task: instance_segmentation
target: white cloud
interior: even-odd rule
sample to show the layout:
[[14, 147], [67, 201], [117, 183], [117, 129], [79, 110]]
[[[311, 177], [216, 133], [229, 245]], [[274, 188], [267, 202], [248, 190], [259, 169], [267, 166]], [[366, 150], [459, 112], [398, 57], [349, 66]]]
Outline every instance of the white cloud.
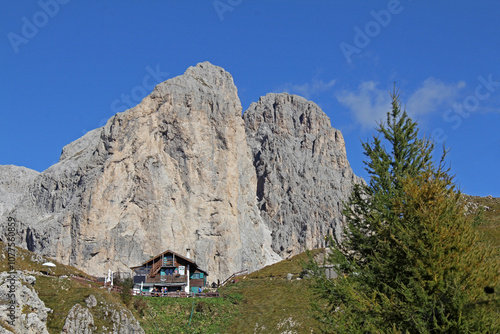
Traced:
[[[391, 111], [391, 99], [389, 94], [393, 88], [381, 89], [377, 87], [378, 84], [372, 81], [361, 82], [357, 90], [351, 91], [344, 90], [336, 95], [339, 102], [351, 110], [356, 121], [364, 128], [374, 128], [377, 122], [385, 120], [387, 111]], [[431, 77], [424, 81], [420, 87], [410, 94], [406, 101], [402, 101], [406, 106], [406, 110], [411, 117], [419, 116], [438, 111], [450, 106], [457, 101], [461, 89], [465, 87], [465, 82], [462, 81], [455, 83], [448, 84]]]
[[373, 128], [377, 121], [385, 118], [386, 112], [390, 110], [390, 101], [389, 90], [385, 90], [377, 88], [377, 83], [370, 81], [360, 83], [358, 90], [353, 92], [345, 91], [342, 92], [336, 96], [339, 102], [351, 110], [356, 120], [360, 123], [363, 128]]
[[460, 90], [465, 87], [465, 82], [461, 81], [456, 83], [448, 84], [431, 77], [424, 81], [420, 88], [419, 88], [408, 98], [407, 105], [408, 113], [412, 116], [422, 115], [442, 109], [439, 109], [444, 106], [450, 106], [457, 100]]
[[311, 99], [313, 96], [328, 90], [334, 86], [336, 80], [332, 80], [328, 82], [325, 82], [321, 80], [316, 79], [312, 79], [310, 82], [299, 84], [288, 83], [283, 85], [280, 89], [274, 90], [277, 92], [287, 92], [287, 93], [299, 95], [307, 99]]

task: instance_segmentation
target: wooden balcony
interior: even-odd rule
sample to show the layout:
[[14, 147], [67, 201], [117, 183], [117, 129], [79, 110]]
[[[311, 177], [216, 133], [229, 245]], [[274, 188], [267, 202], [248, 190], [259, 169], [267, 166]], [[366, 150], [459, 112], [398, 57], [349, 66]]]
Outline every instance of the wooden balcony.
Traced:
[[166, 275], [162, 276], [159, 274], [157, 274], [153, 277], [152, 277], [148, 275], [146, 277], [146, 283], [186, 283], [187, 279], [187, 276], [185, 275], [178, 276], [174, 275]]
[[167, 259], [163, 261], [163, 266], [166, 267], [175, 267], [174, 261], [172, 260]]
[[178, 291], [174, 292], [163, 293], [153, 292], [131, 292], [135, 295], [139, 295], [151, 297], [179, 297], [183, 298], [188, 297], [193, 297], [191, 296], [202, 298], [211, 298], [216, 297], [214, 298], [220, 297], [219, 293], [217, 292], [199, 293], [194, 294], [192, 293], [188, 293], [181, 291]]

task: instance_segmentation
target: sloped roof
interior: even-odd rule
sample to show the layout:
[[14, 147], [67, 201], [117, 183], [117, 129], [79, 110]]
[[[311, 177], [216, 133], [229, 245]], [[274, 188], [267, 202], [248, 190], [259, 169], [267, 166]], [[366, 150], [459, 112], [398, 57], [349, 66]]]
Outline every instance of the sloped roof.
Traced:
[[158, 258], [165, 254], [169, 253], [175, 255], [175, 256], [183, 259], [191, 263], [197, 267], [197, 269], [203, 272], [207, 275], [209, 273], [199, 267], [193, 260], [186, 257], [175, 252], [170, 250], [167, 250], [163, 252], [159, 254], [158, 254], [142, 263], [142, 264], [138, 266], [130, 267], [132, 269], [138, 268], [146, 265], [150, 262], [157, 259]]

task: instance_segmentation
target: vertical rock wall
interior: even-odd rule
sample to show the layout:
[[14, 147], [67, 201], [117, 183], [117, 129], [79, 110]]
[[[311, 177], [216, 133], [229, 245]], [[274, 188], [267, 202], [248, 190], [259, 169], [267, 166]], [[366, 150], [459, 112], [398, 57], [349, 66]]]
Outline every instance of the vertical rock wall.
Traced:
[[306, 249], [323, 246], [324, 235], [340, 231], [340, 202], [345, 199], [355, 178], [348, 164], [342, 134], [331, 127], [328, 117], [313, 103], [299, 97], [286, 94], [270, 94], [253, 104], [241, 118], [242, 107], [231, 75], [221, 68], [206, 62], [189, 68], [185, 74], [162, 83], [137, 106], [111, 118], [104, 127], [92, 131], [64, 148], [59, 163], [40, 173], [19, 168], [0, 166], [0, 197], [4, 202], [0, 208], [1, 235], [6, 236], [6, 221], [15, 221], [20, 246], [51, 257], [102, 277], [108, 269], [124, 271], [167, 249], [183, 253], [190, 247], [194, 260], [210, 274], [209, 280], [223, 279], [232, 273], [244, 269], [254, 270]]
[[341, 132], [333, 128], [328, 117], [316, 104], [298, 96], [283, 93], [266, 95], [251, 105], [244, 115], [248, 143], [252, 151], [257, 177], [257, 193], [258, 203], [263, 219], [273, 232], [273, 249], [285, 258], [308, 249], [324, 247], [326, 236], [334, 233], [340, 236], [343, 224], [342, 213], [342, 201], [347, 200], [353, 185], [357, 180], [350, 167], [346, 156], [345, 145]]

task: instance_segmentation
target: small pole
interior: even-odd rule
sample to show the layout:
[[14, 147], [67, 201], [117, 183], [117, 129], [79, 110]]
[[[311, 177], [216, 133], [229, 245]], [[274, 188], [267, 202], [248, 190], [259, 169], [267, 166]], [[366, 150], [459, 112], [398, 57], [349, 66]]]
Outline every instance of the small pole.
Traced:
[[194, 307], [194, 301], [193, 299], [192, 309], [190, 318], [188, 324], [188, 328], [190, 325], [190, 323], [193, 315]]

